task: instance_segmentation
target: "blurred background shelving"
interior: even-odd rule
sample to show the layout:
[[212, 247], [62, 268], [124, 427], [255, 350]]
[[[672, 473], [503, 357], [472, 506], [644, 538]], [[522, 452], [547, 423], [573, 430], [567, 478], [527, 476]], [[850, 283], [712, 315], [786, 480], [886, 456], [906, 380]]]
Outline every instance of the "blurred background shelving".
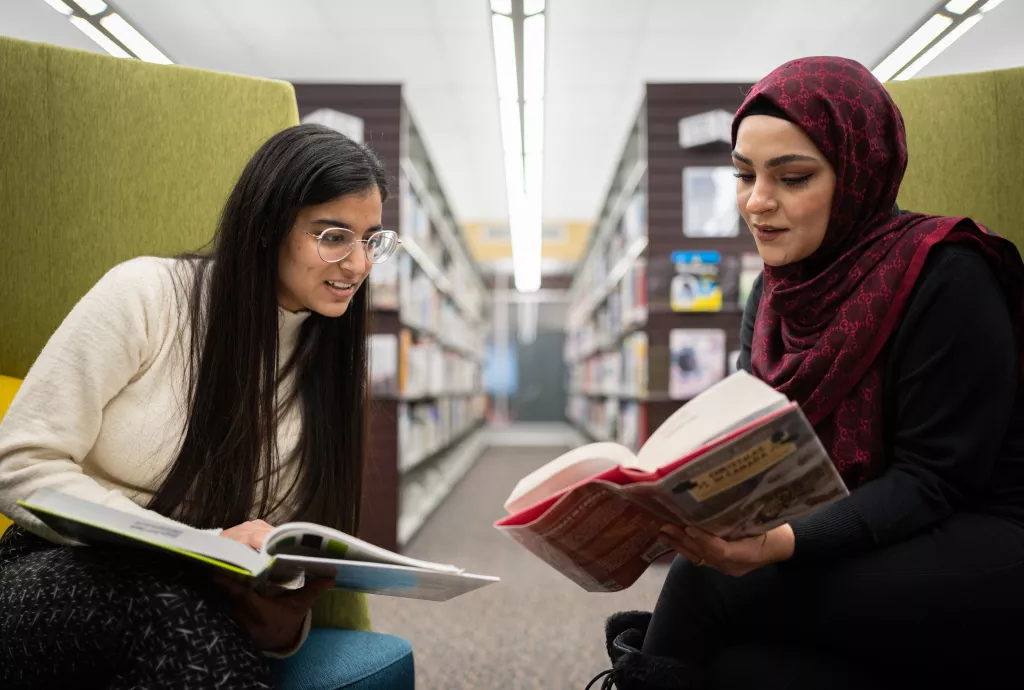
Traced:
[[481, 388], [484, 344], [489, 326], [487, 288], [479, 266], [467, 248], [429, 153], [405, 101], [401, 85], [372, 85], [298, 84], [295, 88], [301, 116], [326, 112], [342, 113], [359, 121], [358, 128], [371, 143], [389, 171], [394, 171], [390, 199], [384, 204], [384, 227], [397, 229], [403, 245], [391, 260], [373, 267], [370, 277], [372, 329], [370, 349], [372, 412], [362, 536], [387, 548], [401, 548], [418, 530], [480, 455], [486, 400]]

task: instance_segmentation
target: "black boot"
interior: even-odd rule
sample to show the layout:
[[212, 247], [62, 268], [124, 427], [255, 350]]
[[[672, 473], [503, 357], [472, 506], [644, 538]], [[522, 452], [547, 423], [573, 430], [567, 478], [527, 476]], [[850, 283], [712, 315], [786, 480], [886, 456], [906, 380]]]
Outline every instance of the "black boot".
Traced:
[[[703, 690], [706, 686], [703, 671], [689, 663], [678, 659], [644, 654], [640, 652], [651, 616], [640, 612], [625, 612], [611, 617], [606, 624], [606, 632], [609, 636], [608, 649], [613, 667], [594, 678], [586, 688], [590, 690], [598, 680], [604, 679], [600, 690]], [[630, 621], [639, 626], [624, 628]], [[620, 632], [611, 638], [615, 630]]]
[[623, 611], [614, 614], [606, 620], [605, 628], [606, 648], [610, 661], [614, 664], [621, 653], [616, 651], [613, 642], [623, 633], [631, 629], [639, 632], [641, 644], [646, 635], [652, 616], [652, 612], [638, 611]]

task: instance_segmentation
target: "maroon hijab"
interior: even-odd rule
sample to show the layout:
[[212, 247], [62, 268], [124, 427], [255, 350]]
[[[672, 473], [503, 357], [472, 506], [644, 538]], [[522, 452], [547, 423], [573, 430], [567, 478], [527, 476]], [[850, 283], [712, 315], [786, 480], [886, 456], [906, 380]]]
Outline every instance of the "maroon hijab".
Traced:
[[929, 250], [939, 242], [967, 242], [983, 250], [1008, 295], [1019, 325], [1024, 309], [1020, 298], [1024, 267], [1015, 246], [968, 219], [931, 216], [917, 213], [894, 215], [895, 201], [908, 161], [903, 117], [885, 89], [860, 63], [836, 57], [813, 57], [785, 63], [753, 87], [733, 122], [733, 145], [743, 116], [772, 105], [803, 130], [835, 169], [836, 185], [828, 228], [822, 246], [808, 259], [782, 267], [765, 269], [762, 297], [755, 324], [752, 352], [753, 373], [800, 404], [845, 480], [853, 487], [883, 472], [887, 463], [882, 444], [882, 349], [896, 329]]

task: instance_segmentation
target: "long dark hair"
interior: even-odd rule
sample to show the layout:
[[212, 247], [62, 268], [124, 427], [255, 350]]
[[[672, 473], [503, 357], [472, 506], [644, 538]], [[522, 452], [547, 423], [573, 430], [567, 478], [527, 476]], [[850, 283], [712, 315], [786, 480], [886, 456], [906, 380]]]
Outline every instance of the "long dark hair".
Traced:
[[[190, 339], [187, 346], [187, 424], [180, 452], [149, 505], [151, 509], [199, 528], [230, 527], [256, 516], [265, 517], [286, 503], [292, 519], [313, 521], [352, 533], [358, 530], [367, 429], [367, 366], [368, 302], [365, 282], [341, 318], [329, 318], [313, 312], [303, 323], [294, 355], [279, 371], [278, 261], [280, 244], [292, 229], [300, 209], [347, 195], [379, 190], [383, 201], [388, 191], [386, 172], [374, 152], [333, 130], [317, 125], [298, 125], [271, 137], [248, 162], [226, 203], [211, 250], [179, 257], [196, 269], [179, 283], [189, 309]], [[277, 458], [276, 425], [283, 408], [295, 401], [278, 397], [278, 382], [293, 373], [294, 395], [301, 404], [302, 436], [293, 458]], [[283, 462], [295, 461], [297, 474], [281, 501], [275, 502], [275, 485]]]

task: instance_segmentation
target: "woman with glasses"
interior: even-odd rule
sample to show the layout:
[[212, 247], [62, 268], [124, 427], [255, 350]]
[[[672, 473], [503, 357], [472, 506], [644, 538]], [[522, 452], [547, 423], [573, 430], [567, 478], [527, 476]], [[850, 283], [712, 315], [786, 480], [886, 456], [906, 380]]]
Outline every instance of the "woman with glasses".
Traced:
[[[303, 519], [355, 533], [360, 510], [367, 417], [367, 278], [373, 264], [385, 261], [398, 246], [397, 234], [381, 227], [382, 205], [388, 194], [386, 173], [370, 150], [327, 128], [303, 124], [274, 135], [250, 160], [228, 199], [211, 250], [170, 259], [143, 257], [113, 267], [72, 310], [37, 359], [0, 427], [0, 511], [16, 521], [0, 542], [0, 684], [8, 690], [32, 687], [265, 688], [273, 685], [264, 656], [286, 656], [299, 648], [309, 630], [311, 605], [332, 583], [317, 580], [279, 597], [265, 598], [238, 584], [209, 581], [209, 576], [151, 554], [69, 544], [16, 504], [40, 488], [49, 488], [152, 519], [214, 531], [258, 549], [273, 523]], [[361, 598], [347, 598], [350, 618], [366, 617]]]

